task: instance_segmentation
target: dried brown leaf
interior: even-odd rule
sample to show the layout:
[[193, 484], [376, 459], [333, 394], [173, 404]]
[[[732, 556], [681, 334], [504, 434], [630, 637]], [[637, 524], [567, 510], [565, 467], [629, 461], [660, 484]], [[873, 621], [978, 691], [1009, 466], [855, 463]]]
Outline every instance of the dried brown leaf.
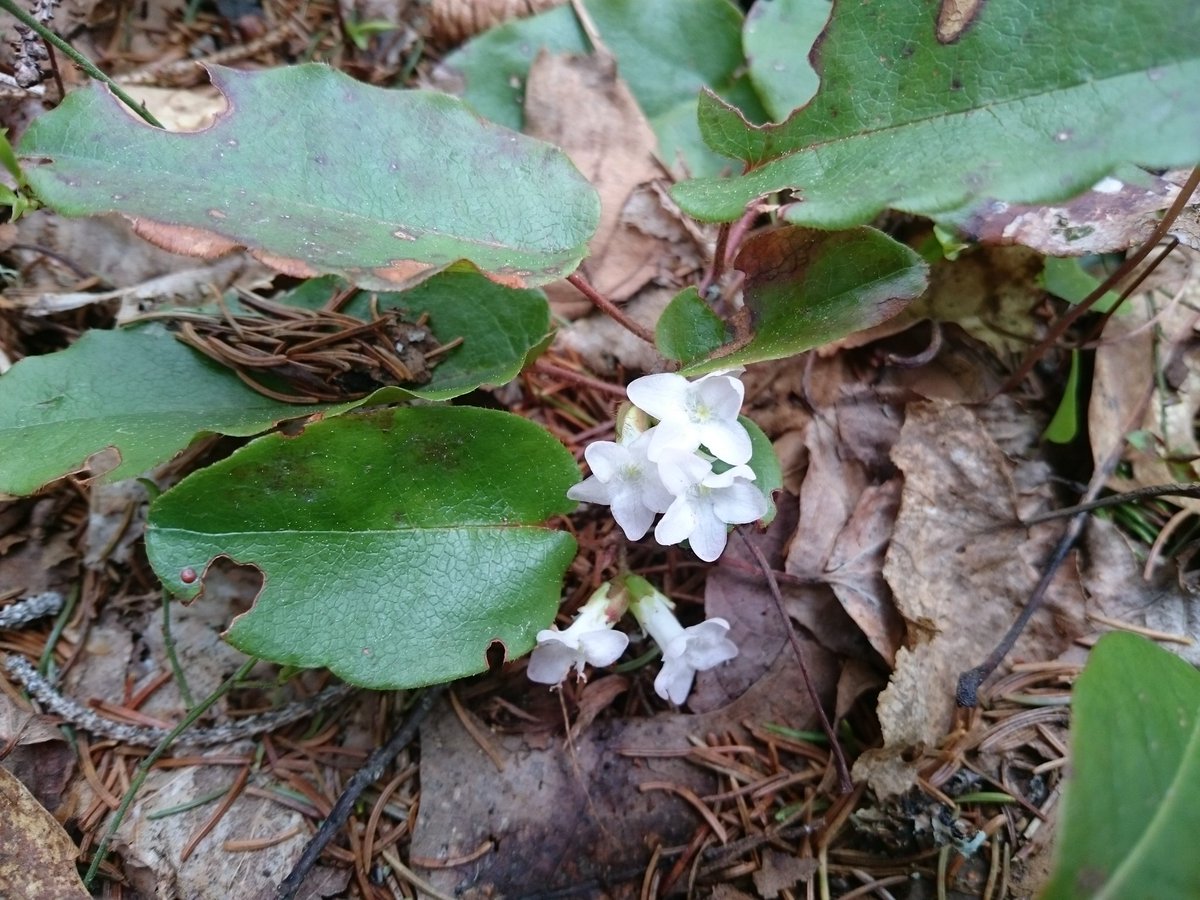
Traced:
[[0, 897], [24, 898], [28, 900], [70, 900], [89, 897], [76, 870], [77, 848], [63, 828], [38, 802], [19, 780], [5, 769], [0, 769]]

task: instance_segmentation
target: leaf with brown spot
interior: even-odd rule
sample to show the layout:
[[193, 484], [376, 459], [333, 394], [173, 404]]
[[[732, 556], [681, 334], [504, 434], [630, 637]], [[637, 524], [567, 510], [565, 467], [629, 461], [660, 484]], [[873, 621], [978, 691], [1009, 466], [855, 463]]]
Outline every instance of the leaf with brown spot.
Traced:
[[141, 235], [176, 252], [212, 257], [242, 245], [265, 263], [299, 278], [331, 272], [369, 289], [392, 290], [418, 282], [459, 261], [467, 259], [495, 281], [517, 288], [556, 281], [576, 269], [599, 219], [597, 194], [558, 148], [486, 122], [456, 98], [427, 91], [387, 90], [359, 83], [324, 65], [311, 64], [259, 72], [241, 72], [214, 66], [209, 72], [230, 106], [211, 126], [199, 132], [167, 133], [134, 120], [103, 87], [73, 91], [60, 107], [34, 121], [20, 143], [31, 183], [43, 203], [68, 217], [116, 211], [134, 219]]

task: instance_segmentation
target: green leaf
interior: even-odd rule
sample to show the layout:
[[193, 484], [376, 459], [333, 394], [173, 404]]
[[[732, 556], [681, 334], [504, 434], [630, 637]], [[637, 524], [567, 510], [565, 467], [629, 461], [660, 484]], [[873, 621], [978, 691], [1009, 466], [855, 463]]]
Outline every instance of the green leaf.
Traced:
[[227, 639], [244, 652], [283, 664], [305, 667], [326, 666], [351, 683], [379, 689], [405, 688], [447, 681], [486, 670], [488, 645], [499, 640], [510, 659], [527, 652], [556, 613], [563, 574], [574, 555], [574, 539], [539, 524], [574, 507], [565, 492], [580, 476], [572, 455], [540, 427], [508, 413], [462, 407], [424, 407], [349, 416], [315, 423], [294, 439], [275, 434], [258, 439], [217, 464], [190, 476], [152, 504], [146, 540], [150, 561], [168, 589], [189, 598], [199, 591], [179, 579], [184, 567], [200, 571], [221, 555], [262, 570], [264, 585], [252, 608], [233, 622]]
[[84, 468], [89, 456], [110, 447], [120, 454], [120, 463], [102, 476], [104, 481], [133, 477], [168, 459], [203, 431], [243, 436], [259, 433], [282, 420], [329, 409], [325, 406], [297, 406], [272, 400], [247, 388], [232, 373], [186, 347], [157, 325], [123, 331], [89, 331], [66, 351], [20, 360], [0, 381], [0, 493], [25, 494], [58, 477]]
[[[720, 154], [736, 151], [752, 170], [728, 181], [702, 177], [676, 186], [673, 193], [686, 212], [708, 221], [733, 221], [753, 199], [787, 188], [802, 200], [785, 211], [789, 222], [836, 229], [866, 222], [887, 207], [931, 216], [982, 196], [1027, 203], [1063, 199], [1083, 191], [1124, 161], [1155, 167], [1192, 166], [1200, 157], [1200, 122], [1194, 114], [1194, 86], [1200, 78], [1200, 4], [1149, 0], [994, 0], [976, 5], [976, 14], [958, 34], [938, 33], [938, 4], [895, 0], [838, 4], [813, 56], [822, 82], [813, 100], [779, 125], [756, 128], [711, 95], [701, 102], [699, 116], [704, 137]], [[796, 34], [797, 45], [807, 46], [805, 34]]]
[[[1041, 278], [1042, 285], [1047, 292], [1074, 305], [1081, 302], [1092, 293], [1101, 281], [1085, 270], [1082, 261], [1076, 257], [1068, 258], [1048, 257], [1045, 262]], [[1091, 308], [1098, 313], [1109, 313], [1120, 301], [1120, 296], [1116, 292], [1109, 291]]]
[[790, 356], [875, 325], [895, 315], [925, 290], [929, 268], [916, 252], [874, 229], [864, 227], [833, 233], [790, 227], [758, 234], [744, 244], [734, 264], [746, 274], [744, 297], [752, 331], [748, 340], [729, 344], [714, 357], [688, 365], [681, 372], [690, 376], [729, 367]]
[[1078, 433], [1080, 397], [1079, 393], [1080, 355], [1078, 350], [1072, 350], [1070, 369], [1059, 405], [1051, 421], [1043, 434], [1044, 439], [1053, 443], [1066, 444], [1074, 440]]
[[696, 288], [690, 285], [673, 298], [660, 316], [655, 328], [655, 340], [658, 351], [666, 358], [683, 362], [687, 364], [699, 361], [719, 348], [727, 339], [726, 323], [700, 296]]
[[361, 84], [326, 66], [312, 64], [259, 72], [211, 68], [212, 78], [231, 106], [208, 130], [170, 134], [132, 120], [113, 97], [97, 86], [72, 92], [58, 108], [36, 119], [19, 144], [25, 158], [50, 161], [27, 167], [28, 179], [44, 202], [67, 216], [117, 212], [136, 218], [139, 234], [178, 252], [212, 255], [243, 244], [265, 261], [295, 276], [336, 273], [363, 287], [385, 290], [412, 284], [460, 260], [469, 260], [493, 280], [515, 287], [547, 283], [568, 275], [577, 266], [598, 223], [599, 203], [596, 193], [559, 149], [483, 121], [457, 99], [433, 92], [388, 90]]
[[818, 88], [819, 78], [803, 50], [811, 47], [829, 18], [831, 6], [830, 0], [771, 0], [755, 3], [747, 16], [743, 34], [743, 40], [749, 75], [772, 121], [784, 120], [793, 110], [809, 101]]
[[[622, 75], [658, 137], [660, 156], [670, 164], [680, 154], [691, 172], [715, 174], [730, 164], [706, 149], [695, 120], [696, 93], [705, 85], [740, 106], [754, 120], [765, 118], [755, 93], [740, 70], [744, 63], [740, 43], [742, 14], [726, 0], [593, 0], [585, 4], [606, 47], [615, 55]], [[523, 126], [523, 88], [531, 66], [541, 49], [556, 53], [585, 53], [591, 50], [572, 10], [566, 5], [532, 17], [511, 21], [469, 42], [445, 59], [444, 65], [464, 78], [464, 98], [486, 117], [516, 130]]]
[[1163, 900], [1195, 896], [1200, 880], [1200, 856], [1194, 848], [1200, 821], [1200, 674], [1189, 664], [1136, 635], [1116, 632], [1100, 638], [1075, 686], [1072, 703], [1072, 775], [1067, 787], [1055, 872], [1041, 900], [1115, 900], [1132, 897]]
[[778, 511], [773, 498], [773, 493], [783, 488], [782, 471], [778, 457], [770, 440], [753, 420], [745, 416], [739, 416], [739, 420], [746, 429], [750, 437], [752, 446], [752, 456], [748, 463], [756, 476], [755, 484], [770, 502], [767, 513], [760, 522], [763, 527], [770, 525]]

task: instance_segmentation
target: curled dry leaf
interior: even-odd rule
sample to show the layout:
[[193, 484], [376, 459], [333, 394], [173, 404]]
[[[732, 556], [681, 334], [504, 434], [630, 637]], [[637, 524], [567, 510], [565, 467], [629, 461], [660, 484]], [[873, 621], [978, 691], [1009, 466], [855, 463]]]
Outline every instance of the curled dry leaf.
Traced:
[[566, 0], [430, 0], [427, 12], [431, 42], [440, 47], [454, 47], [487, 30], [510, 20], [530, 16], [563, 4]]

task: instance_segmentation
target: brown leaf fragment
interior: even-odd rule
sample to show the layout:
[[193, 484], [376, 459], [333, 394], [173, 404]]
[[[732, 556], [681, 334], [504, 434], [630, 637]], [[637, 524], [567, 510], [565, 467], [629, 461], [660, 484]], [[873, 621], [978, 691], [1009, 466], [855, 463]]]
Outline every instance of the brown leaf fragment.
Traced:
[[1155, 214], [1167, 208], [1178, 193], [1178, 187], [1161, 178], [1138, 172], [1139, 184], [1132, 184], [1112, 176], [1104, 178], [1089, 191], [1065, 203], [1045, 206], [1013, 204], [992, 200], [981, 201], [957, 226], [967, 239], [986, 244], [1020, 244], [1048, 256], [1071, 256], [1122, 251], [1140, 243], [1154, 230]]
[[68, 900], [89, 897], [76, 870], [77, 848], [63, 828], [38, 802], [19, 780], [5, 769], [0, 769], [0, 897], [22, 898], [26, 900]]
[[940, 43], [946, 44], [956, 42], [977, 18], [987, 0], [941, 0], [938, 12], [936, 34]]
[[75, 754], [52, 717], [39, 715], [20, 708], [6, 693], [0, 692], [0, 753], [7, 752], [0, 761], [0, 765], [14, 775], [34, 796], [41, 805], [51, 812], [57, 811], [74, 770]]
[[440, 47], [454, 47], [487, 30], [511, 20], [527, 17], [563, 4], [566, 0], [430, 0], [427, 13], [431, 42]]
[[662, 216], [661, 203], [655, 212], [642, 187], [663, 176], [654, 159], [658, 140], [624, 81], [620, 78], [611, 57], [595, 54], [586, 56], [552, 55], [543, 50], [533, 62], [525, 88], [525, 132], [561, 147], [600, 194], [601, 214], [599, 226], [588, 246], [590, 251], [581, 269], [596, 290], [617, 303], [630, 298], [659, 273], [664, 257], [672, 252], [672, 241], [654, 235], [666, 227], [653, 221]]
[[[1039, 463], [1012, 463], [969, 409], [942, 403], [912, 404], [892, 456], [905, 478], [899, 513], [883, 571], [909, 629], [908, 646], [899, 650], [889, 687], [881, 694], [878, 711], [885, 744], [882, 751], [869, 751], [855, 765], [855, 776], [866, 779], [880, 795], [892, 795], [912, 785], [916, 770], [901, 754], [935, 748], [951, 728], [954, 712], [954, 690], [959, 674], [984, 660], [1025, 604], [1062, 525], [1057, 522], [1026, 529], [1017, 525], [1018, 517], [1045, 505], [1047, 470]], [[1061, 570], [1043, 605], [1024, 632], [1009, 659], [1047, 660], [1056, 658], [1076, 638], [1087, 631], [1076, 583]]]
[[752, 877], [758, 895], [769, 900], [778, 896], [780, 892], [791, 888], [799, 882], [807, 882], [817, 871], [818, 861], [813, 857], [803, 858], [768, 848], [763, 851], [761, 867]]

